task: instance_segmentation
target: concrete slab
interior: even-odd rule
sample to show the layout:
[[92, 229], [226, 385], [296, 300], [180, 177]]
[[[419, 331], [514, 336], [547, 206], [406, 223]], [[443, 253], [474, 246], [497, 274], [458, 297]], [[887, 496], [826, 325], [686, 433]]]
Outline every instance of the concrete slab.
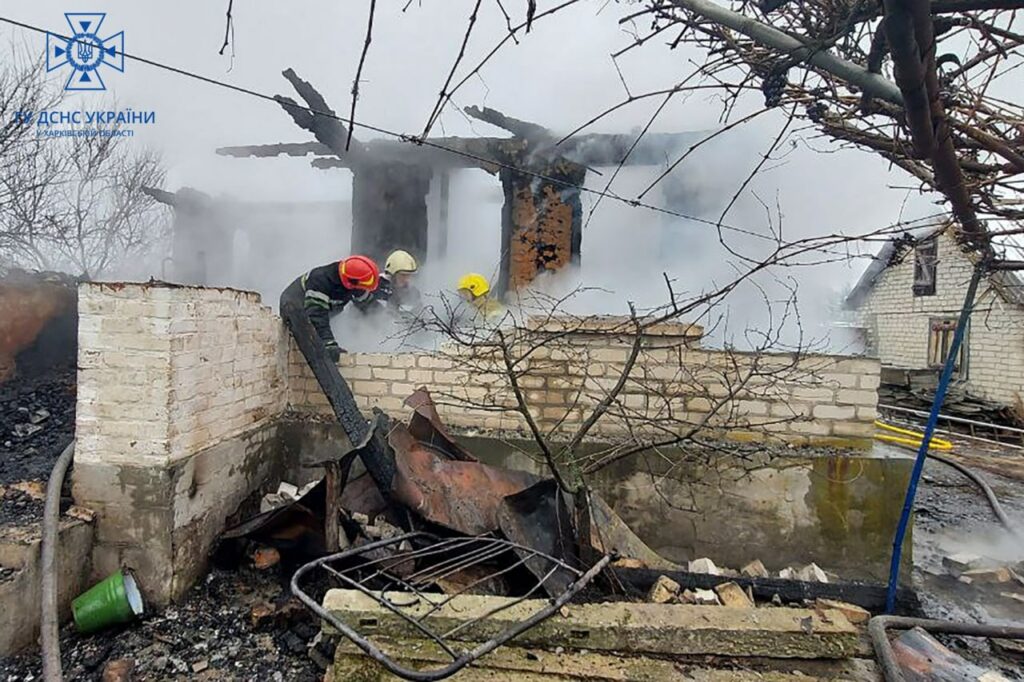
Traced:
[[[595, 603], [569, 606], [514, 640], [521, 645], [665, 655], [709, 655], [782, 658], [845, 658], [854, 656], [860, 649], [859, 632], [840, 611], [781, 608], [746, 609], [742, 608], [622, 603]], [[429, 616], [425, 622], [435, 631], [444, 632], [477, 617], [482, 621], [461, 631], [453, 638], [465, 641], [486, 641], [532, 615], [547, 603], [542, 600], [524, 600], [492, 596], [460, 595]], [[415, 628], [368, 596], [354, 590], [329, 590], [323, 600], [324, 607], [337, 618], [365, 636], [409, 639], [417, 636]], [[423, 617], [431, 607], [423, 600], [402, 610], [411, 617]], [[325, 633], [333, 634], [332, 629], [325, 624]], [[504, 605], [505, 610], [491, 613]]]
[[[39, 632], [41, 588], [39, 571], [40, 551], [40, 530], [38, 526], [6, 527], [0, 535], [0, 566], [17, 571], [0, 583], [0, 656], [13, 655], [36, 641]], [[93, 525], [85, 520], [64, 518], [61, 522], [59, 537], [59, 551], [57, 557], [58, 603], [63, 620], [70, 616], [70, 601], [86, 588], [91, 567], [90, 560], [93, 538]]]
[[[692, 661], [595, 652], [569, 651], [556, 652], [548, 649], [507, 646], [502, 647], [450, 678], [458, 682], [478, 682], [510, 679], [543, 682], [556, 682], [574, 680], [592, 680], [604, 682], [660, 681], [674, 679], [695, 680], [701, 682], [741, 682], [756, 680], [763, 682], [809, 682], [816, 680], [874, 681], [879, 679], [873, 661], [861, 659], [818, 661], [717, 661], [723, 667], [715, 667], [715, 662], [702, 658], [699, 663]], [[399, 680], [365, 655], [351, 642], [342, 638], [336, 651], [333, 667], [325, 679], [331, 682], [371, 681], [390, 682]], [[425, 640], [381, 640], [382, 651], [411, 669], [437, 670], [451, 659], [434, 644]]]

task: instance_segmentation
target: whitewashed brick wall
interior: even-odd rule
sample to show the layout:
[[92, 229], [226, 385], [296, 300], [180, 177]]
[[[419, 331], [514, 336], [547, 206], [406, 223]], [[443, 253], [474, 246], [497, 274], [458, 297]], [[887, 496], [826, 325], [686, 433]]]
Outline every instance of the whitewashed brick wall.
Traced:
[[[886, 366], [908, 369], [924, 369], [928, 367], [928, 347], [931, 319], [936, 317], [957, 318], [962, 306], [973, 267], [971, 262], [947, 232], [939, 236], [936, 292], [934, 296], [915, 296], [912, 290], [914, 271], [914, 254], [910, 252], [901, 264], [887, 268], [880, 276], [857, 312], [860, 324], [868, 330], [872, 353]], [[990, 399], [1013, 404], [1024, 389], [1024, 309], [1003, 301], [987, 280], [982, 280], [967, 339], [967, 348], [969, 365], [966, 382], [970, 389]]]
[[[779, 440], [799, 445], [866, 445], [871, 439], [876, 412], [880, 365], [873, 359], [815, 355], [802, 357], [794, 366], [791, 355], [780, 354], [758, 358], [762, 366], [788, 367], [775, 377], [754, 377], [709, 423], [709, 428], [722, 428], [730, 438], [750, 441]], [[471, 405], [514, 406], [514, 396], [503, 373], [482, 371], [476, 358], [471, 369], [454, 354], [352, 354], [343, 356], [339, 367], [351, 386], [357, 403], [366, 413], [375, 406], [396, 417], [408, 413], [402, 402], [418, 387], [428, 386], [445, 421], [451, 426], [493, 433], [526, 435], [528, 427], [520, 414], [487, 408], [473, 409]], [[752, 355], [689, 348], [646, 350], [614, 408], [591, 432], [595, 438], [615, 439], [661, 414], [697, 424], [711, 409], [716, 398], [724, 397], [755, 361]], [[541, 427], [567, 435], [580, 426], [600, 399], [614, 386], [626, 365], [627, 346], [586, 349], [587, 362], [559, 355], [557, 348], [539, 356], [538, 365], [519, 380], [531, 413]], [[328, 415], [330, 408], [300, 353], [293, 346], [289, 359], [289, 405], [292, 410]]]
[[259, 294], [232, 290], [117, 283], [85, 283], [79, 288], [79, 369], [76, 426], [77, 462], [96, 457], [105, 462], [169, 462], [188, 456], [276, 418], [284, 408], [285, 396], [283, 327], [271, 309], [261, 304]]

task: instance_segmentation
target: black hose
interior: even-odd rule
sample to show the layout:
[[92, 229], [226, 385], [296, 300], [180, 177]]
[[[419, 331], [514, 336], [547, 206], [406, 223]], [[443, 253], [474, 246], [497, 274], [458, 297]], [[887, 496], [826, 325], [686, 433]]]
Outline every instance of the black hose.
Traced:
[[883, 615], [872, 618], [869, 624], [868, 629], [876, 655], [886, 682], [905, 682], [905, 678], [897, 662], [887, 635], [887, 629], [908, 629], [919, 627], [929, 632], [991, 638], [1024, 639], [1024, 626], [1012, 626], [987, 625]]
[[972, 470], [960, 463], [937, 454], [929, 453], [927, 459], [938, 461], [955, 469], [967, 477], [977, 485], [985, 495], [991, 508], [1002, 525], [1011, 533], [1021, 538], [1021, 532], [1008, 517], [990, 486], [983, 478]]
[[59, 533], [60, 499], [66, 473], [72, 461], [74, 450], [74, 439], [65, 448], [58, 458], [49, 478], [47, 486], [42, 527], [41, 552], [41, 643], [43, 670], [43, 677], [46, 682], [61, 682], [62, 674], [59, 635], [59, 615], [57, 607], [57, 595], [58, 591], [55, 566]]

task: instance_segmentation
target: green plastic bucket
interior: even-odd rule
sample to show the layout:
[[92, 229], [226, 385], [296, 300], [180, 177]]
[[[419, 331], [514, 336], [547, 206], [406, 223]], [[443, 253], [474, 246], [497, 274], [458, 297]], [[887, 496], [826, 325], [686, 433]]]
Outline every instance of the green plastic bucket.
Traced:
[[72, 605], [73, 616], [77, 630], [81, 633], [91, 633], [115, 624], [128, 622], [143, 614], [144, 608], [142, 597], [132, 573], [127, 570], [119, 570], [94, 586], [73, 600]]

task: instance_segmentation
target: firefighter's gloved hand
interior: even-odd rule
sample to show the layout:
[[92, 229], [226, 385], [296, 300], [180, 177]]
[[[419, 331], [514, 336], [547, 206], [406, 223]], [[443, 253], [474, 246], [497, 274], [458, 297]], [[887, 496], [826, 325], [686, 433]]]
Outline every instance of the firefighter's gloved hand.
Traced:
[[340, 347], [335, 343], [331, 343], [326, 346], [327, 352], [332, 362], [336, 363], [339, 361], [341, 354], [347, 352], [346, 350]]

